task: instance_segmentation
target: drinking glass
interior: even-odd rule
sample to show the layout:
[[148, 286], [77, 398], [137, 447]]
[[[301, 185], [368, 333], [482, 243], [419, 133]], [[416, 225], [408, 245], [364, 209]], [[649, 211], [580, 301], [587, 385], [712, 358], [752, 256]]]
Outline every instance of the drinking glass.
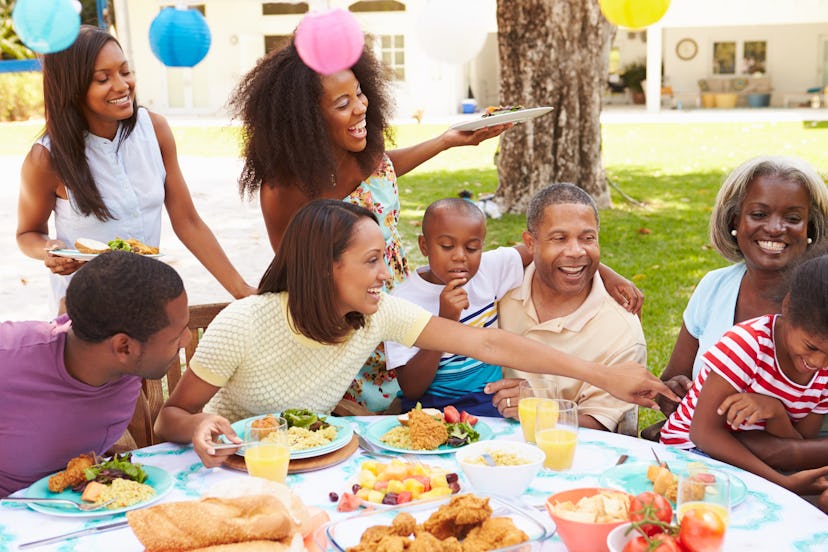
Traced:
[[533, 386], [528, 380], [522, 380], [519, 385], [518, 406], [518, 415], [525, 442], [535, 443], [535, 417], [537, 404], [540, 399], [551, 399], [556, 398], [556, 386], [552, 385], [537, 385]]
[[[729, 522], [730, 500], [730, 480], [726, 473], [720, 470], [705, 468], [698, 470], [691, 470], [689, 474], [679, 479], [676, 510], [679, 523], [691, 511], [696, 515], [702, 516], [706, 526], [713, 528], [713, 537], [719, 539], [718, 549], [722, 549], [726, 527]], [[717, 526], [720, 530], [716, 531]]]
[[276, 416], [266, 416], [267, 423], [262, 424], [261, 420], [253, 420], [246, 425], [246, 439], [249, 443], [245, 449], [245, 464], [250, 475], [278, 482], [284, 482], [287, 475], [290, 453], [287, 422], [284, 418]]
[[537, 403], [534, 423], [535, 427], [535, 438], [537, 446], [543, 450], [545, 454], [544, 468], [560, 471], [568, 469], [572, 466], [577, 442], [578, 424], [578, 408], [575, 402], [563, 399], [539, 399]]

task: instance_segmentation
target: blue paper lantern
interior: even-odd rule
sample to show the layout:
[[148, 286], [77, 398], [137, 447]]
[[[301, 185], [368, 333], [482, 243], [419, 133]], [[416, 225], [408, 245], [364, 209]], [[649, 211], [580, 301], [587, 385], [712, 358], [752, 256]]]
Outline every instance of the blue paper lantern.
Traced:
[[77, 37], [79, 32], [81, 20], [79, 12], [73, 0], [18, 0], [12, 12], [12, 22], [16, 33], [23, 43], [33, 51], [45, 54], [57, 52], [65, 49], [72, 45]]
[[199, 63], [208, 53], [211, 43], [211, 34], [207, 23], [204, 17], [198, 10], [167, 7], [161, 10], [157, 17], [153, 21], [149, 30], [149, 40], [152, 52], [164, 65], [172, 67], [192, 67]]

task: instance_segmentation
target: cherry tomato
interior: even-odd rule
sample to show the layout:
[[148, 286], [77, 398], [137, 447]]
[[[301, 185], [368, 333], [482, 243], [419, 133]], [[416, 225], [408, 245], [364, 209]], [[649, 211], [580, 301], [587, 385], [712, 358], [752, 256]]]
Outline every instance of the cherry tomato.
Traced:
[[[672, 521], [672, 508], [668, 500], [655, 492], [648, 491], [638, 495], [631, 500], [630, 507], [630, 519], [633, 523], [652, 521], [658, 521], [668, 524]], [[639, 526], [639, 530], [646, 535], [650, 536], [663, 532], [663, 528], [656, 524], [643, 523]]]
[[460, 414], [457, 409], [453, 406], [450, 405], [443, 408], [443, 416], [446, 423], [456, 423], [460, 422]]
[[722, 549], [726, 526], [724, 520], [714, 511], [698, 509], [691, 509], [683, 513], [679, 531], [679, 540], [684, 547], [691, 552], [715, 552]]
[[622, 552], [683, 552], [680, 544], [675, 537], [664, 533], [660, 533], [650, 537], [648, 542], [648, 537], [639, 536], [627, 543]]

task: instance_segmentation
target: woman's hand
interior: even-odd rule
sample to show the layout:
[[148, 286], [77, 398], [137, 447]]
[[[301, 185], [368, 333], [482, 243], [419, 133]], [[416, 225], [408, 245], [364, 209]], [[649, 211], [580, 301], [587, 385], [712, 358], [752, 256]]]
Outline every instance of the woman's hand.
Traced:
[[634, 285], [632, 281], [622, 277], [621, 276], [618, 284], [612, 287], [607, 289], [608, 293], [622, 306], [629, 312], [633, 314], [639, 315], [644, 303], [644, 295], [642, 291]]
[[448, 147], [473, 145], [475, 146], [488, 139], [498, 136], [503, 132], [513, 126], [513, 122], [508, 124], [497, 125], [481, 128], [475, 131], [464, 131], [449, 129], [442, 135]]
[[736, 393], [726, 397], [717, 410], [718, 414], [725, 417], [727, 422], [734, 431], [744, 424], [753, 425], [762, 420], [769, 421], [780, 416], [788, 416], [781, 402], [776, 398], [754, 393]]
[[228, 449], [214, 450], [213, 445], [218, 442], [219, 436], [225, 435], [231, 443], [241, 443], [242, 439], [238, 437], [227, 419], [218, 415], [205, 415], [194, 430], [192, 441], [195, 451], [205, 466], [209, 468], [216, 467], [222, 464], [227, 458], [235, 453], [237, 449], [230, 448]]
[[663, 382], [653, 375], [644, 366], [630, 361], [615, 365], [610, 369], [604, 370], [604, 374], [607, 379], [606, 384], [600, 386], [617, 398], [632, 403], [660, 411], [660, 406], [656, 403], [655, 399], [659, 394], [674, 402], [680, 402], [680, 398]]
[[60, 275], [68, 275], [73, 273], [79, 269], [85, 262], [66, 257], [58, 256], [52, 254], [48, 251], [67, 248], [65, 244], [62, 240], [50, 240], [46, 241], [44, 247], [48, 252], [44, 261], [45, 266], [53, 273]]
[[484, 393], [493, 395], [492, 400], [493, 405], [501, 414], [505, 418], [509, 418], [518, 419], [519, 387], [520, 383], [525, 380], [518, 378], [504, 378], [498, 381], [488, 383], [484, 389]]

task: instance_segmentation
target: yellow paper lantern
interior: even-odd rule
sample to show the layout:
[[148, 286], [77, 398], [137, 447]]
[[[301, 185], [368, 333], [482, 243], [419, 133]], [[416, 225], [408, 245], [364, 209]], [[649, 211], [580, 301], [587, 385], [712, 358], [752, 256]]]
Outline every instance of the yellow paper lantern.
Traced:
[[644, 28], [660, 20], [666, 12], [670, 4], [670, 0], [599, 0], [600, 7], [607, 20], [616, 25], [632, 29], [639, 29]]

